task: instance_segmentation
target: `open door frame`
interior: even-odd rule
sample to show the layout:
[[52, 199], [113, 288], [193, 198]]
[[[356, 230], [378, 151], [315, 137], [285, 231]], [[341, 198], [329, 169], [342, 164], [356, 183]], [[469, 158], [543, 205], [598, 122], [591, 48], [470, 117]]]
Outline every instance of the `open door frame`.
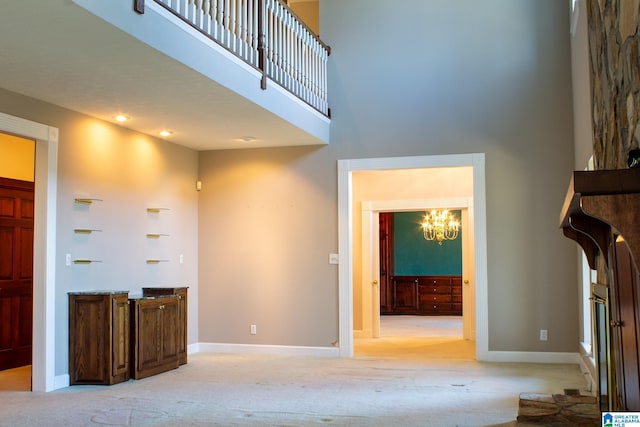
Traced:
[[362, 306], [364, 323], [362, 333], [355, 337], [360, 338], [376, 338], [380, 337], [379, 252], [379, 231], [378, 224], [380, 212], [405, 212], [422, 211], [432, 209], [450, 209], [461, 210], [462, 240], [463, 314], [463, 340], [475, 340], [475, 289], [473, 255], [473, 231], [474, 225], [468, 212], [473, 206], [473, 200], [469, 198], [442, 198], [440, 199], [400, 200], [366, 201], [362, 203]]
[[476, 316], [476, 360], [488, 360], [488, 304], [487, 269], [486, 210], [485, 173], [485, 153], [475, 153], [434, 156], [426, 156], [338, 160], [338, 229], [339, 251], [339, 314], [339, 353], [341, 357], [353, 357], [353, 247], [352, 218], [353, 214], [352, 197], [352, 172], [357, 171], [441, 167], [473, 166], [473, 218], [475, 226], [474, 241]]
[[6, 114], [0, 112], [0, 131], [35, 140], [35, 207], [34, 230], [33, 301], [32, 383], [32, 391], [50, 391], [58, 387], [55, 380], [55, 281], [57, 176], [58, 128], [42, 124]]

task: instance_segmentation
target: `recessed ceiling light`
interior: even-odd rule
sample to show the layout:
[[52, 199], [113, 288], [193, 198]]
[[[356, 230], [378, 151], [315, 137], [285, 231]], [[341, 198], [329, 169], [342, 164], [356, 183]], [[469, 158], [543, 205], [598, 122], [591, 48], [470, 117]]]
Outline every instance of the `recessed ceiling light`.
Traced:
[[161, 136], [166, 137], [167, 137], [173, 134], [173, 132], [168, 130], [162, 130], [160, 133]]
[[251, 142], [255, 140], [256, 138], [252, 136], [244, 136], [240, 138], [240, 139], [245, 142]]
[[114, 116], [114, 119], [119, 122], [126, 122], [129, 118], [128, 116], [121, 114]]

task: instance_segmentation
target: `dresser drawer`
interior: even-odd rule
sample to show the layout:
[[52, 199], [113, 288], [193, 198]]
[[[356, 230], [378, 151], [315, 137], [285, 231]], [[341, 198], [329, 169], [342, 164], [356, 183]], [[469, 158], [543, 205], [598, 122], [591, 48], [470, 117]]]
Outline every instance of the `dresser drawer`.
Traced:
[[427, 277], [421, 277], [419, 281], [420, 286], [421, 285], [442, 285], [449, 286], [451, 282], [451, 279], [447, 277], [439, 277], [429, 276]]
[[436, 314], [447, 313], [451, 312], [451, 303], [436, 303], [434, 304], [428, 304], [422, 305], [421, 303], [420, 310], [421, 313], [432, 314]]
[[451, 289], [450, 285], [431, 285], [419, 284], [418, 286], [420, 295], [442, 294], [451, 295]]
[[445, 295], [433, 294], [431, 295], [420, 295], [419, 302], [420, 300], [420, 304], [439, 303], [448, 303], [452, 302], [451, 296], [449, 295]]

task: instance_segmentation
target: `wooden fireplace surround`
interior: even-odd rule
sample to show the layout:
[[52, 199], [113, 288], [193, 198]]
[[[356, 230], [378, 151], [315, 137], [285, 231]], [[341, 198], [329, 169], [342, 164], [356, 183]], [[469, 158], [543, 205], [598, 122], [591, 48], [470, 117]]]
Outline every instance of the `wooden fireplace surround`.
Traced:
[[619, 170], [575, 171], [572, 176], [560, 219], [560, 226], [565, 236], [577, 242], [583, 250], [591, 269], [597, 270], [605, 275], [610, 297], [610, 317], [609, 330], [611, 346], [610, 359], [613, 366], [610, 383], [611, 403], [609, 411], [640, 411], [640, 300], [638, 264], [640, 260], [640, 169], [621, 169]]

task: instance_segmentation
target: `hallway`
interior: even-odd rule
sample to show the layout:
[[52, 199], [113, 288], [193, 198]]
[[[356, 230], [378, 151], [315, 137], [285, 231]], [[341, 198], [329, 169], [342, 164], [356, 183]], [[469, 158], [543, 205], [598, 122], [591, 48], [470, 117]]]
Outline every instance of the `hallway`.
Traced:
[[438, 359], [442, 358], [450, 360], [475, 360], [475, 342], [462, 340], [462, 316], [381, 316], [380, 338], [354, 340], [354, 352], [356, 356], [400, 358], [405, 359]]

